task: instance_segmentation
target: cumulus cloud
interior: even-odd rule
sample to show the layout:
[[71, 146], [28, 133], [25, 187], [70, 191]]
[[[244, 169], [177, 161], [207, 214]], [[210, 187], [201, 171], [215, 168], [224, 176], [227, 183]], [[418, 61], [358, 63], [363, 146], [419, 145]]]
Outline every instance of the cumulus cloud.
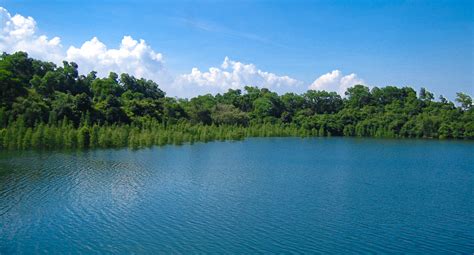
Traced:
[[96, 37], [83, 43], [81, 47], [70, 46], [65, 53], [59, 37], [55, 37], [50, 39], [45, 35], [39, 35], [36, 21], [31, 17], [25, 17], [19, 14], [12, 15], [4, 8], [0, 7], [0, 22], [1, 26], [0, 35], [0, 51], [11, 53], [18, 51], [25, 51], [32, 57], [61, 64], [62, 60], [72, 61], [77, 63], [81, 73], [87, 73], [93, 70], [98, 72], [98, 76], [107, 76], [109, 72], [113, 71], [119, 73], [125, 72], [141, 78], [153, 79], [158, 82], [163, 81], [168, 78], [163, 66], [163, 54], [155, 52], [144, 40], [135, 40], [130, 36], [124, 36], [118, 48], [109, 48]]
[[344, 95], [344, 93], [348, 88], [358, 84], [364, 84], [364, 81], [358, 77], [355, 73], [343, 76], [342, 72], [338, 70], [333, 70], [333, 71], [322, 75], [315, 80], [309, 87], [309, 89], [318, 90], [335, 91], [341, 95]]
[[270, 88], [279, 91], [284, 91], [297, 86], [301, 84], [301, 82], [288, 76], [281, 76], [258, 69], [254, 64], [247, 64], [229, 59], [230, 58], [226, 57], [220, 67], [212, 67], [206, 72], [201, 71], [197, 68], [192, 68], [190, 73], [181, 75], [177, 77], [174, 83], [174, 87], [190, 96], [193, 94], [198, 94], [203, 91], [213, 93], [224, 92], [230, 89], [243, 89], [246, 85]]
[[0, 35], [0, 51], [8, 52], [25, 51], [29, 53], [33, 57], [45, 60], [58, 62], [63, 58], [61, 41], [59, 37], [54, 37], [50, 39], [45, 35], [38, 35], [37, 30], [36, 21], [31, 17], [27, 17], [17, 14], [12, 16], [5, 8], [0, 7], [0, 22], [1, 26]]
[[144, 77], [150, 79], [159, 79], [161, 74], [163, 74], [163, 57], [161, 53], [157, 53], [143, 40], [136, 41], [130, 36], [124, 36], [118, 48], [116, 49], [110, 49], [96, 37], [88, 41], [84, 42], [80, 48], [72, 46], [67, 50], [66, 56], [66, 60], [76, 62], [79, 66], [81, 72], [85, 73], [93, 70], [98, 72], [99, 76], [105, 76], [111, 71], [119, 73], [127, 73], [139, 77]]

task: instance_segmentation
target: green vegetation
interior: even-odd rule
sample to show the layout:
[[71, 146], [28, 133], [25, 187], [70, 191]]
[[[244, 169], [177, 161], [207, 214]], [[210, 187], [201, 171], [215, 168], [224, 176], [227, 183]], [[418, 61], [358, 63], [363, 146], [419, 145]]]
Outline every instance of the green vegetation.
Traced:
[[290, 93], [279, 95], [264, 88], [246, 87], [244, 93], [240, 90], [230, 90], [223, 94], [198, 96], [189, 100], [166, 97], [164, 92], [152, 81], [123, 74], [119, 76], [112, 72], [107, 78], [97, 78], [95, 72], [79, 76], [76, 63], [63, 62], [63, 67], [30, 58], [23, 51], [12, 54], [3, 53], [0, 58], [0, 149], [26, 149], [131, 147], [136, 148], [155, 145], [191, 143], [198, 141], [231, 140], [260, 136], [334, 136], [440, 138], [474, 139], [474, 109], [471, 96], [459, 92], [457, 98], [459, 107], [442, 96], [435, 102], [433, 93], [421, 88], [419, 95], [411, 88], [389, 86], [381, 88], [358, 85], [348, 89], [344, 98], [333, 92], [310, 90], [301, 95]]

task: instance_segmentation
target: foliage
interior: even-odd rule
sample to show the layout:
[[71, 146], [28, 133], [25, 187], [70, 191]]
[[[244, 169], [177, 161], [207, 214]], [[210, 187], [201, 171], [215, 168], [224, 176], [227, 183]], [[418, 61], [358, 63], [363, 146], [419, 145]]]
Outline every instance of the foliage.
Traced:
[[344, 98], [334, 92], [309, 90], [301, 95], [290, 93], [279, 95], [265, 88], [247, 86], [244, 91], [231, 89], [226, 93], [214, 95], [208, 94], [189, 99], [168, 98], [155, 82], [123, 74], [110, 73], [109, 77], [97, 78], [95, 71], [85, 75], [78, 75], [78, 66], [74, 63], [63, 62], [62, 66], [29, 58], [23, 51], [12, 54], [3, 53], [0, 58], [0, 149], [102, 148], [127, 146], [137, 148], [155, 145], [193, 143], [198, 141], [231, 140], [257, 136], [334, 136], [439, 138], [474, 139], [474, 110], [471, 96], [459, 92], [456, 99], [460, 107], [439, 95], [439, 101], [434, 101], [434, 94], [422, 88], [418, 97], [416, 91], [408, 87], [399, 88], [394, 86], [368, 88], [360, 84], [347, 89]]

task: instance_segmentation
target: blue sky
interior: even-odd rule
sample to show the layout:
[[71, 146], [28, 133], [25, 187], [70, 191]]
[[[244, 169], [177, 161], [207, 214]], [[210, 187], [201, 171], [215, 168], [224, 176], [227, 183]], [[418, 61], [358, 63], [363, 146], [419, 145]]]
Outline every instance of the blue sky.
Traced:
[[[14, 1], [2, 0], [0, 4], [13, 16], [17, 14], [35, 19], [37, 36], [60, 37], [62, 49], [65, 53], [71, 45], [79, 49], [83, 43], [95, 37], [109, 49], [118, 48], [124, 36], [129, 35], [135, 40], [143, 39], [148, 47], [162, 56], [156, 68], [152, 66], [135, 74], [156, 79], [167, 89], [173, 90], [175, 84], [183, 89], [172, 92], [178, 96], [184, 96], [207, 92], [220, 92], [230, 87], [238, 88], [250, 82], [261, 83], [252, 85], [267, 86], [280, 92], [289, 91], [301, 92], [309, 88], [324, 89], [340, 91], [355, 82], [362, 82], [371, 86], [397, 85], [402, 86], [425, 87], [437, 94], [442, 94], [452, 99], [458, 90], [474, 95], [474, 1], [199, 1]], [[227, 56], [231, 67], [226, 69], [221, 65]], [[248, 68], [248, 72], [236, 73], [240, 67]], [[66, 57], [81, 64], [80, 57]], [[213, 66], [218, 69], [215, 74], [209, 71]], [[278, 79], [275, 83], [269, 74], [274, 74]], [[100, 68], [87, 63], [83, 63], [90, 68]], [[19, 49], [7, 44], [6, 49]], [[47, 54], [37, 56], [48, 59]], [[192, 68], [198, 68], [192, 76]], [[221, 86], [212, 82], [226, 83]], [[145, 65], [151, 63], [136, 61]]]

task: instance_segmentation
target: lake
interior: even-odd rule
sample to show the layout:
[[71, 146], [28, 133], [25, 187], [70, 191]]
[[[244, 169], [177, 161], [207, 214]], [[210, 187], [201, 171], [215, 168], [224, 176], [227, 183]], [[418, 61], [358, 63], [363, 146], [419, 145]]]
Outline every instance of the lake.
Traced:
[[0, 254], [25, 253], [193, 253], [446, 253], [454, 252], [470, 254], [474, 253], [474, 142], [464, 141], [400, 140], [341, 138], [255, 138], [237, 142], [215, 142], [190, 145], [157, 147], [133, 151], [128, 149], [54, 152], [0, 152]]

